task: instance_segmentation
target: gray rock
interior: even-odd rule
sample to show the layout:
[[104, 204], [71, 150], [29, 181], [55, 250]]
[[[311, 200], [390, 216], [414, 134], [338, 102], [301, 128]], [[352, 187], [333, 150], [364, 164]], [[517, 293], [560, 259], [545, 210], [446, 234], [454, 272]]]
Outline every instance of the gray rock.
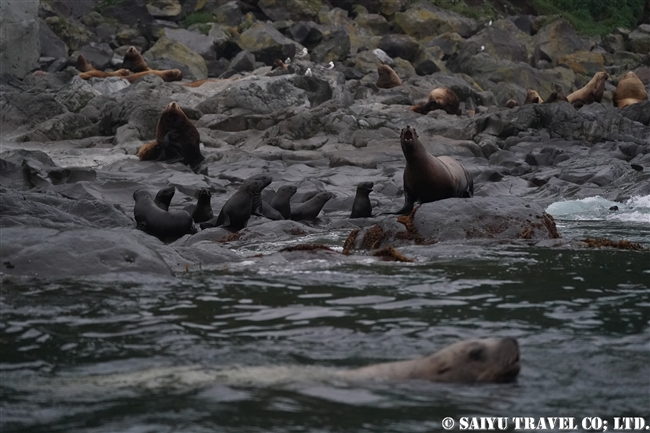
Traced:
[[4, 0], [0, 4], [0, 26], [2, 30], [0, 37], [0, 74], [11, 74], [23, 79], [36, 65], [41, 52], [39, 33], [38, 8], [39, 1]]
[[323, 33], [319, 25], [311, 21], [300, 21], [294, 23], [287, 29], [286, 33], [289, 38], [308, 48], [312, 48], [319, 44], [323, 39]]
[[79, 54], [83, 55], [96, 69], [103, 70], [111, 66], [111, 62], [114, 54], [113, 51], [109, 45], [105, 43], [98, 44], [98, 43], [91, 42], [83, 46], [79, 50]]
[[233, 27], [237, 27], [241, 23], [243, 16], [243, 14], [237, 2], [235, 1], [230, 1], [225, 4], [219, 6], [212, 11], [212, 13], [218, 23]]
[[68, 54], [68, 46], [41, 20], [39, 20], [39, 30], [40, 54], [42, 57], [67, 58]]
[[176, 29], [164, 28], [164, 34], [169, 40], [183, 44], [190, 50], [200, 55], [207, 60], [216, 60], [215, 39], [213, 36], [203, 34], [196, 31], [191, 31], [184, 29]]
[[300, 52], [303, 48], [302, 46], [284, 36], [269, 23], [264, 23], [256, 22], [235, 40], [241, 50], [246, 50], [254, 54], [256, 59], [268, 65], [272, 65], [273, 61], [277, 59], [285, 59], [289, 57], [293, 58], [297, 52]]
[[228, 68], [238, 72], [253, 71], [255, 67], [255, 56], [247, 51], [241, 51], [236, 55], [230, 63]]
[[76, 113], [86, 106], [89, 101], [100, 94], [100, 92], [94, 89], [93, 86], [86, 81], [76, 77], [70, 82], [70, 84], [62, 88], [55, 96], [55, 100], [64, 106], [70, 111]]
[[646, 23], [642, 24], [629, 34], [629, 38], [627, 42], [627, 46], [629, 50], [633, 52], [642, 54], [646, 54], [650, 53], [650, 24]]
[[93, 89], [101, 95], [108, 95], [119, 91], [128, 87], [131, 84], [123, 78], [119, 77], [108, 77], [106, 78], [92, 78], [87, 81]]
[[406, 60], [411, 61], [415, 59], [418, 53], [420, 46], [417, 41], [408, 35], [392, 34], [384, 35], [378, 45], [377, 47], [385, 51], [391, 58], [400, 57]]

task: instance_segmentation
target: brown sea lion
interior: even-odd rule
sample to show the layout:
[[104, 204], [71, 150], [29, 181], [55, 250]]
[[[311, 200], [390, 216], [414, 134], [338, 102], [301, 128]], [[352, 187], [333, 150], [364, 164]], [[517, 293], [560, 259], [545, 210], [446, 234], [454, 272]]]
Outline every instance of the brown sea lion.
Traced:
[[411, 107], [410, 110], [421, 114], [426, 114], [431, 111], [438, 109], [442, 109], [449, 114], [453, 114], [457, 115], [460, 114], [459, 108], [460, 104], [460, 100], [453, 90], [443, 87], [436, 88], [431, 91], [428, 97], [428, 101], [423, 103], [419, 103]]
[[507, 100], [505, 104], [507, 108], [511, 108], [518, 107], [519, 105], [519, 104], [516, 100], [510, 99], [508, 100]]
[[151, 70], [146, 63], [142, 56], [135, 47], [131, 46], [127, 51], [124, 56], [123, 61], [122, 68], [128, 69], [135, 73], [147, 71]]
[[403, 85], [399, 77], [393, 69], [389, 66], [385, 64], [378, 65], [377, 71], [379, 76], [378, 77], [376, 84], [377, 87], [387, 89]]
[[183, 76], [182, 71], [178, 69], [173, 69], [169, 70], [150, 70], [142, 72], [134, 73], [124, 77], [127, 80], [131, 83], [135, 82], [137, 80], [143, 76], [147, 75], [152, 74], [159, 76], [163, 81], [167, 82], [178, 81], [182, 80]]
[[288, 69], [287, 63], [286, 65], [285, 62], [280, 59], [275, 59], [272, 66], [272, 70], [278, 69], [278, 68], [286, 70]]
[[622, 108], [629, 105], [635, 104], [648, 99], [648, 95], [643, 83], [633, 71], [628, 71], [619, 82], [614, 93], [613, 98], [614, 107]]
[[606, 72], [599, 72], [594, 75], [594, 77], [583, 87], [567, 96], [568, 100], [574, 107], [579, 108], [584, 105], [590, 104], [594, 102], [601, 102], [605, 87], [605, 83], [609, 76]]
[[564, 92], [563, 88], [560, 84], [556, 83], [552, 85], [554, 90], [550, 95], [544, 102], [545, 103], [551, 103], [555, 102], [562, 101], [568, 102], [568, 99]]
[[200, 150], [200, 136], [198, 131], [194, 125], [187, 117], [179, 105], [175, 102], [171, 102], [163, 111], [157, 125], [156, 134], [156, 141], [142, 145], [137, 154], [140, 160], [158, 160], [172, 162], [180, 161], [193, 168], [197, 167], [203, 160], [204, 158]]
[[77, 75], [82, 79], [85, 80], [92, 78], [104, 78], [116, 76], [126, 78], [131, 75], [130, 71], [126, 69], [120, 69], [116, 71], [112, 72], [107, 72], [94, 69], [87, 72], [83, 72]]
[[80, 72], [88, 72], [96, 69], [84, 56], [80, 54], [77, 58], [77, 60], [75, 66]]
[[537, 91], [530, 89], [527, 91], [527, 95], [524, 104], [528, 104], [543, 103], [544, 101], [540, 96]]
[[200, 87], [202, 85], [208, 82], [215, 82], [224, 81], [224, 80], [216, 78], [207, 78], [209, 79], [205, 79], [186, 83], [181, 84], [182, 86], [194, 88]]
[[448, 346], [426, 357], [402, 361], [382, 363], [356, 369], [338, 372], [338, 375], [349, 380], [403, 380], [412, 379], [427, 380], [437, 382], [459, 382], [463, 383], [486, 382], [506, 383], [514, 381], [520, 372], [520, 355], [517, 341], [513, 338], [491, 338], [478, 340], [466, 340]]
[[471, 197], [474, 193], [473, 176], [460, 163], [448, 156], [435, 157], [429, 153], [420, 141], [415, 129], [407, 126], [401, 130], [401, 145], [406, 161], [403, 177], [405, 204], [396, 214], [407, 214], [411, 212], [415, 202], [426, 203], [454, 197]]

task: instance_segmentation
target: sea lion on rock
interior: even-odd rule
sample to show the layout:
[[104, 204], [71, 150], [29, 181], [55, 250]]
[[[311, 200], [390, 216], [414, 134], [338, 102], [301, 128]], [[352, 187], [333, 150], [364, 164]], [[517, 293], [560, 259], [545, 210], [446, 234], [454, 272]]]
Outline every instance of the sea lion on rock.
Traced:
[[166, 211], [168, 210], [175, 192], [175, 187], [171, 186], [161, 189], [156, 195], [154, 201], [157, 206], [162, 209]]
[[285, 185], [280, 187], [269, 204], [275, 209], [282, 215], [284, 219], [291, 219], [291, 214], [290, 199], [297, 192], [297, 187], [293, 185]]
[[562, 101], [568, 102], [568, 99], [564, 92], [563, 88], [560, 84], [556, 83], [553, 86], [554, 91], [550, 95], [543, 103], [551, 103], [555, 102]]
[[470, 197], [474, 194], [473, 176], [460, 163], [448, 156], [435, 157], [429, 153], [420, 141], [415, 129], [407, 126], [401, 130], [401, 145], [406, 161], [403, 177], [405, 200], [405, 205], [394, 214], [407, 214], [411, 212], [415, 202], [426, 203], [453, 197]]
[[173, 69], [169, 70], [150, 70], [131, 74], [123, 77], [131, 83], [135, 82], [143, 76], [152, 74], [160, 77], [163, 81], [168, 82], [179, 81], [183, 79], [183, 75], [181, 70], [177, 69]]
[[507, 108], [511, 108], [518, 107], [519, 105], [519, 104], [516, 100], [510, 99], [506, 101], [505, 105]]
[[209, 220], [215, 217], [211, 206], [211, 192], [207, 188], [203, 188], [198, 191], [197, 196], [197, 205], [190, 205], [185, 207], [184, 210], [191, 214], [192, 218], [196, 224], [201, 223]]
[[540, 96], [537, 91], [530, 89], [527, 91], [527, 95], [524, 104], [530, 104], [543, 103], [544, 101]]
[[369, 198], [369, 194], [373, 191], [374, 182], [363, 182], [358, 185], [356, 192], [355, 198], [353, 204], [351, 213], [350, 218], [366, 218], [371, 217], [372, 211], [372, 206]]
[[134, 214], [137, 225], [137, 228], [164, 241], [172, 241], [181, 237], [186, 234], [195, 232], [192, 219], [191, 215], [184, 210], [178, 211], [166, 211], [160, 208], [148, 192], [144, 190], [138, 190], [132, 195], [135, 201]]
[[389, 66], [385, 64], [378, 65], [377, 71], [379, 76], [375, 85], [379, 88], [387, 89], [403, 85], [399, 77], [393, 69]]
[[319, 192], [315, 196], [291, 210], [291, 219], [295, 221], [308, 220], [317, 218], [318, 215], [327, 201], [331, 199], [334, 195], [329, 192]]
[[606, 72], [597, 72], [594, 76], [584, 87], [568, 95], [568, 101], [576, 108], [596, 102], [600, 103], [605, 89], [605, 84], [609, 76]]
[[443, 87], [432, 89], [428, 97], [428, 101], [423, 103], [419, 103], [411, 107], [410, 110], [421, 114], [426, 114], [431, 111], [439, 109], [443, 110], [449, 114], [457, 115], [461, 113], [459, 111], [460, 102], [459, 98], [453, 90]]
[[126, 52], [123, 59], [122, 68], [128, 69], [133, 72], [137, 73], [151, 70], [146, 63], [144, 59], [134, 46], [131, 46]]
[[88, 80], [91, 78], [102, 78], [113, 77], [115, 76], [125, 78], [131, 75], [130, 71], [126, 69], [120, 69], [116, 71], [112, 72], [107, 72], [94, 69], [89, 71], [78, 74], [78, 77], [84, 80]]
[[96, 69], [84, 56], [80, 54], [77, 58], [75, 66], [80, 72], [88, 72]]
[[431, 355], [426, 357], [402, 361], [382, 363], [356, 369], [338, 372], [338, 375], [348, 380], [367, 380], [371, 379], [386, 380], [403, 380], [412, 379], [427, 380], [437, 382], [459, 382], [463, 383], [486, 382], [506, 383], [514, 381], [520, 372], [520, 355], [517, 340], [509, 337], [477, 340], [466, 340], [447, 346]]
[[213, 218], [199, 225], [203, 229], [221, 226], [231, 231], [237, 231], [246, 227], [247, 223], [254, 211], [261, 207], [261, 191], [272, 182], [271, 176], [265, 175], [257, 175], [249, 178], [244, 181], [236, 193], [228, 199], [221, 210], [217, 218]]
[[648, 99], [648, 95], [645, 87], [643, 83], [633, 71], [628, 71], [619, 82], [613, 95], [613, 101], [615, 107], [622, 108], [630, 105], [635, 104]]
[[138, 156], [141, 161], [147, 160], [180, 161], [194, 169], [200, 165], [204, 158], [200, 150], [200, 136], [198, 131], [191, 121], [187, 117], [179, 105], [175, 102], [170, 102], [163, 111], [157, 125], [156, 134], [156, 141], [144, 144], [138, 151]]

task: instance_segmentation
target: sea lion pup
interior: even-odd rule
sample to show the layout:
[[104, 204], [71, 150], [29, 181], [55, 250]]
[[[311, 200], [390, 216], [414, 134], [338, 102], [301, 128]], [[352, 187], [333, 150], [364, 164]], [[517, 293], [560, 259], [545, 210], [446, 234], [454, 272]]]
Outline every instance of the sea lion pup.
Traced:
[[96, 69], [84, 56], [80, 54], [77, 58], [75, 66], [80, 72], [88, 72]]
[[248, 221], [253, 213], [253, 209], [258, 209], [261, 205], [261, 191], [272, 182], [271, 176], [265, 175], [257, 175], [249, 178], [244, 181], [236, 193], [228, 199], [221, 210], [218, 216], [200, 224], [201, 229], [221, 226], [231, 231], [237, 231], [246, 227]]
[[610, 77], [606, 72], [597, 72], [592, 79], [583, 87], [567, 96], [568, 101], [576, 108], [596, 102], [600, 103], [604, 92], [606, 80]]
[[211, 206], [211, 192], [206, 188], [201, 188], [197, 193], [197, 205], [190, 205], [185, 207], [184, 210], [191, 214], [193, 221], [198, 224], [209, 220], [215, 217]]
[[537, 91], [530, 89], [527, 91], [527, 95], [526, 98], [524, 102], [524, 105], [529, 104], [543, 103], [544, 101], [540, 96]]
[[280, 213], [284, 219], [291, 219], [291, 214], [290, 199], [297, 191], [297, 187], [293, 185], [284, 185], [278, 189], [276, 193], [269, 204]]
[[167, 211], [168, 210], [175, 192], [175, 187], [171, 186], [161, 189], [156, 195], [154, 201], [157, 206], [163, 210]]
[[518, 105], [520, 104], [516, 101], [512, 99], [510, 99], [506, 101], [505, 106], [508, 108], [512, 108], [520, 106]]
[[376, 85], [379, 88], [387, 89], [403, 85], [399, 77], [395, 71], [389, 66], [385, 64], [382, 64], [377, 67], [378, 77]]
[[459, 110], [460, 100], [453, 90], [443, 87], [432, 89], [428, 97], [428, 101], [423, 103], [419, 103], [411, 107], [410, 110], [421, 114], [426, 114], [431, 111], [438, 109], [442, 109], [448, 114], [452, 114], [456, 115], [460, 114]]
[[198, 131], [191, 121], [187, 117], [177, 102], [170, 102], [163, 111], [157, 125], [156, 134], [156, 141], [144, 144], [138, 151], [138, 156], [141, 161], [148, 160], [175, 161], [180, 161], [194, 169], [200, 165], [204, 158], [200, 150], [200, 136]]
[[487, 382], [506, 383], [514, 381], [520, 372], [520, 355], [517, 341], [513, 338], [492, 338], [488, 339], [461, 341], [445, 347], [429, 356], [410, 360], [382, 363], [356, 369], [338, 372], [338, 375], [346, 379], [355, 380], [377, 379], [382, 380], [403, 380], [412, 379], [427, 380], [437, 382], [457, 382], [464, 383]]
[[288, 68], [287, 64], [282, 60], [280, 59], [275, 59], [272, 65], [272, 69], [270, 70], [274, 70], [279, 68], [282, 69], [287, 70]]
[[79, 78], [84, 80], [88, 80], [91, 78], [104, 78], [116, 76], [125, 78], [131, 75], [130, 71], [126, 69], [120, 69], [116, 71], [112, 72], [107, 72], [94, 69], [89, 71], [78, 74]]
[[137, 73], [151, 70], [146, 63], [144, 59], [134, 46], [131, 46], [126, 52], [123, 59], [122, 68], [128, 69], [133, 72]]
[[143, 76], [152, 74], [156, 75], [166, 82], [179, 81], [183, 79], [183, 75], [181, 70], [177, 69], [173, 69], [169, 70], [150, 70], [131, 74], [124, 77], [128, 82], [132, 83], [139, 79]]
[[369, 198], [369, 194], [373, 191], [374, 182], [363, 182], [358, 185], [356, 192], [355, 198], [353, 204], [351, 213], [350, 218], [366, 218], [371, 217], [372, 211], [372, 206]]
[[184, 210], [178, 211], [166, 211], [158, 207], [149, 193], [144, 190], [138, 190], [132, 195], [135, 201], [134, 214], [137, 225], [137, 228], [164, 241], [172, 241], [178, 239], [184, 235], [195, 231], [191, 215]]
[[331, 192], [319, 192], [315, 196], [291, 210], [291, 219], [295, 221], [308, 220], [316, 219], [326, 202], [334, 196]]
[[633, 71], [628, 71], [619, 82], [614, 93], [613, 98], [614, 106], [621, 108], [641, 102], [648, 99], [647, 92], [643, 83]]
[[401, 130], [401, 145], [406, 161], [403, 177], [405, 204], [401, 209], [393, 214], [403, 215], [411, 212], [415, 202], [426, 203], [453, 197], [470, 197], [474, 194], [473, 176], [460, 163], [448, 156], [435, 157], [429, 153], [420, 141], [415, 129], [407, 126]]
[[563, 87], [559, 84], [554, 82], [553, 87], [554, 91], [550, 95], [544, 103], [551, 103], [559, 101], [563, 101], [568, 102], [568, 99], [564, 92], [564, 91]]

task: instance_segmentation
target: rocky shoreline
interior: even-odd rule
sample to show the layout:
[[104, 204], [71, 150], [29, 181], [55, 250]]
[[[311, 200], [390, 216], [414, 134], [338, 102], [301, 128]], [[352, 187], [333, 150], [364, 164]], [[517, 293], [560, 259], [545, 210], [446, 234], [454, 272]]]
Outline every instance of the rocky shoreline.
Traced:
[[[243, 241], [274, 242], [333, 231], [358, 232], [345, 251], [360, 254], [366, 249], [440, 242], [507, 241], [548, 246], [572, 243], [558, 240], [554, 224], [543, 208], [555, 201], [599, 195], [615, 202], [650, 193], [650, 104], [648, 100], [620, 109], [612, 105], [612, 94], [622, 76], [631, 69], [650, 90], [650, 25], [596, 39], [580, 37], [566, 21], [519, 15], [484, 24], [421, 2], [379, 1], [377, 10], [343, 1], [315, 2], [292, 0], [296, 7], [278, 6], [279, 2], [164, 1], [150, 2], [46, 2], [15, 7], [16, 22], [39, 29], [35, 44], [18, 47], [27, 54], [38, 48], [38, 56], [21, 55], [17, 58], [39, 64], [3, 72], [1, 83], [0, 226], [2, 230], [2, 274], [61, 278], [128, 272], [168, 275], [243, 260], [234, 250]], [[177, 188], [170, 210], [193, 204], [200, 188], [211, 190], [215, 215], [246, 178], [263, 172], [274, 179], [263, 195], [268, 201], [276, 189], [290, 183], [298, 188], [291, 201], [293, 206], [322, 191], [333, 193], [316, 222], [272, 221], [256, 216], [236, 236], [221, 228], [208, 229], [167, 244], [134, 228], [132, 192], [144, 188], [153, 194], [165, 186]], [[399, 130], [408, 124], [415, 128], [431, 154], [453, 156], [474, 175], [475, 198], [451, 199], [423, 205], [412, 217], [381, 216], [402, 206], [404, 158], [399, 143]], [[136, 153], [140, 145], [153, 140], [160, 112], [171, 102], [177, 102], [199, 130], [205, 170], [196, 173], [181, 164], [138, 160]], [[80, 79], [73, 63], [81, 53], [98, 69], [117, 70], [128, 47], [135, 46], [153, 69], [180, 68], [185, 78], [179, 82], [167, 82], [148, 74], [131, 84], [120, 77]], [[602, 102], [575, 109], [570, 103], [523, 104], [528, 88], [547, 98], [557, 83], [569, 94], [602, 70], [609, 73]], [[422, 115], [408, 109], [438, 87], [451, 88], [461, 100], [461, 116], [438, 110]], [[373, 218], [349, 219], [356, 187], [360, 182], [373, 182]], [[386, 90], [376, 87], [378, 59], [375, 49], [384, 50], [403, 84]], [[215, 22], [181, 28], [178, 23], [197, 11], [210, 14]], [[277, 252], [281, 255], [342, 255], [331, 250]], [[274, 60], [290, 58], [290, 70], [272, 70]], [[504, 102], [513, 99], [522, 106], [507, 109]], [[211, 78], [196, 88], [184, 84]], [[308, 55], [296, 57], [306, 47]]]

